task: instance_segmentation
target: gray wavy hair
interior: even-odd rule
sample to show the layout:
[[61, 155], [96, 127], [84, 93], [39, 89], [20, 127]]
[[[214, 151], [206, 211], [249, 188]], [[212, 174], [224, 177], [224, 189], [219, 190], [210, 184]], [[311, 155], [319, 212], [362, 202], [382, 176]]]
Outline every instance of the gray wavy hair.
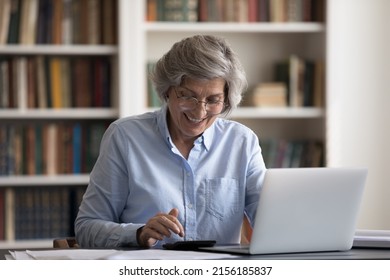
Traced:
[[167, 102], [167, 92], [171, 86], [177, 86], [181, 84], [184, 78], [204, 80], [208, 80], [216, 78], [223, 78], [226, 82], [225, 92], [227, 99], [225, 114], [238, 106], [241, 101], [243, 92], [247, 87], [246, 75], [244, 70], [238, 57], [225, 40], [219, 37], [208, 35], [196, 35], [184, 39], [175, 43], [169, 51], [159, 59], [150, 75], [150, 78], [163, 104]]

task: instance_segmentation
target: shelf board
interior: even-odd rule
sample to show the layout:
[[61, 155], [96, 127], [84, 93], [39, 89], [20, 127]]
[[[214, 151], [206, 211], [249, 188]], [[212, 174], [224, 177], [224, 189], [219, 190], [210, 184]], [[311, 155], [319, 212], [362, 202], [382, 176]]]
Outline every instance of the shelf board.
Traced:
[[304, 108], [294, 108], [290, 107], [284, 108], [271, 108], [249, 107], [239, 107], [229, 115], [229, 118], [235, 119], [244, 118], [254, 119], [257, 118], [261, 119], [274, 118], [322, 118], [326, 115], [323, 108], [312, 108], [308, 107]]
[[0, 45], [0, 54], [21, 55], [116, 55], [118, 52], [118, 47], [113, 45], [28, 45], [10, 44]]
[[75, 108], [53, 109], [27, 109], [20, 108], [16, 109], [0, 109], [0, 119], [39, 119], [43, 118], [56, 119], [101, 119], [118, 118], [119, 114], [119, 110], [115, 108]]
[[11, 187], [30, 186], [51, 186], [68, 185], [66, 186], [73, 185], [87, 185], [89, 181], [89, 174], [68, 174], [64, 175], [35, 175], [31, 176], [27, 175], [13, 176], [0, 176], [0, 187], [6, 187], [13, 186]]
[[[227, 118], [234, 119], [246, 118], [249, 119], [256, 119], [279, 118], [284, 118], [288, 119], [293, 118], [321, 118], [325, 117], [325, 111], [323, 108], [305, 107], [299, 107], [295, 108], [291, 107], [273, 108], [247, 107], [239, 107], [232, 112]], [[157, 107], [150, 107], [144, 110], [150, 112], [160, 109]]]
[[37, 248], [41, 249], [46, 248], [53, 248], [53, 239], [43, 239], [25, 240], [1, 241], [0, 242], [0, 248], [9, 249], [22, 249], [24, 250], [29, 249], [33, 249]]
[[145, 25], [145, 31], [154, 32], [223, 32], [229, 33], [233, 32], [248, 33], [312, 33], [323, 32], [326, 26], [322, 23], [303, 23], [299, 22], [295, 23], [240, 23], [218, 22], [184, 22], [180, 23], [174, 22], [147, 22]]

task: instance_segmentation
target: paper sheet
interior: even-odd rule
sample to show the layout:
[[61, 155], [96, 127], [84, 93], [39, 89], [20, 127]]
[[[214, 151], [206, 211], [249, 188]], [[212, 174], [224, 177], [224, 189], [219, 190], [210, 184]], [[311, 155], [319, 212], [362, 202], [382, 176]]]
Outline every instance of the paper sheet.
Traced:
[[61, 250], [38, 250], [30, 251], [32, 250], [20, 251], [9, 251], [13, 259], [18, 260], [132, 260], [130, 259], [139, 260], [157, 259], [162, 260], [180, 260], [203, 259], [213, 259], [232, 258], [236, 258], [237, 256], [226, 254], [213, 253], [193, 251], [184, 251], [162, 250], [157, 249], [135, 250], [118, 250], [96, 249], [65, 249]]

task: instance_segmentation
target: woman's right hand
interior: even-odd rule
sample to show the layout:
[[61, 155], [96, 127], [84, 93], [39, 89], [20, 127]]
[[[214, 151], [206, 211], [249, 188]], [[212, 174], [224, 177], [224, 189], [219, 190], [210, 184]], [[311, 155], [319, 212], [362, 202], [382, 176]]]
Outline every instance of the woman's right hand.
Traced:
[[145, 247], [149, 248], [153, 246], [157, 241], [161, 241], [166, 237], [171, 237], [172, 232], [179, 235], [180, 237], [184, 237], [184, 229], [183, 227], [177, 218], [179, 213], [177, 208], [173, 208], [168, 214], [164, 213], [158, 213], [153, 217], [142, 227], [137, 231], [137, 239], [138, 243], [141, 247]]

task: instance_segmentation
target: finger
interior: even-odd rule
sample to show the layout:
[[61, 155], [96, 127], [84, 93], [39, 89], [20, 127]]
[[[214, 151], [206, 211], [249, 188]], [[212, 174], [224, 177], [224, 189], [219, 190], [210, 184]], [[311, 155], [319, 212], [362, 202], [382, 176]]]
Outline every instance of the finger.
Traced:
[[156, 241], [164, 239], [163, 238], [163, 236], [162, 236], [155, 231], [151, 229], [146, 226], [144, 226], [141, 231], [139, 238], [139, 245], [145, 247], [152, 247], [156, 242]]
[[147, 224], [150, 228], [152, 228], [161, 234], [165, 236], [170, 237], [172, 232], [176, 234], [180, 234], [181, 230], [181, 225], [179, 221], [173, 216], [166, 214], [162, 214], [160, 213], [151, 219]]
[[170, 237], [171, 233], [171, 230], [174, 231], [174, 229], [170, 229], [173, 227], [172, 224], [175, 226], [173, 222], [171, 221], [166, 217], [162, 215], [158, 215], [150, 219], [146, 225], [149, 229], [154, 231], [164, 236]]
[[179, 214], [179, 212], [177, 208], [174, 208], [170, 210], [169, 214], [170, 216], [176, 218], [172, 220], [176, 225], [178, 227], [178, 231], [176, 232], [175, 233], [182, 237], [184, 236], [184, 229], [182, 225], [177, 218]]
[[179, 214], [179, 212], [177, 208], [173, 208], [173, 210], [172, 208], [168, 214], [177, 218]]
[[[180, 233], [180, 227], [179, 225], [180, 223], [175, 217], [167, 215], [160, 215], [157, 221], [159, 222], [153, 225], [162, 233], [164, 233], [167, 237], [171, 236], [171, 232], [178, 234]], [[164, 232], [167, 231], [168, 233]]]
[[145, 226], [143, 232], [145, 238], [153, 238], [159, 240], [163, 240], [164, 236], [164, 234], [163, 234], [154, 228], [147, 226]]

